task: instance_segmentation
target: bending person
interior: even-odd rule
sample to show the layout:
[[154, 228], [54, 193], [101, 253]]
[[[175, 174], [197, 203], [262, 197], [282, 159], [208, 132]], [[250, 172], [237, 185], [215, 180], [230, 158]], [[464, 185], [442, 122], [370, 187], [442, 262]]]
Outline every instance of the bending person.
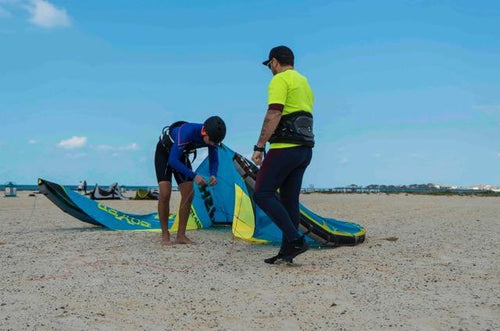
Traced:
[[[279, 253], [275, 256], [264, 261], [272, 264], [280, 260], [291, 263], [294, 257], [304, 252], [309, 248], [303, 235], [298, 230], [300, 218], [299, 198], [303, 175], [312, 158], [312, 148], [314, 144], [314, 136], [312, 130], [312, 109], [314, 98], [313, 93], [306, 78], [294, 70], [294, 54], [287, 46], [279, 46], [272, 49], [267, 60], [262, 63], [271, 69], [273, 77], [269, 85], [268, 109], [265, 117], [260, 136], [254, 148], [252, 159], [257, 165], [261, 165], [256, 181], [254, 199], [261, 208], [281, 230], [283, 234], [282, 244]], [[265, 144], [270, 141], [270, 150], [262, 163]], [[279, 198], [276, 192], [279, 188]]]
[[[219, 116], [211, 116], [203, 124], [182, 122], [176, 122], [164, 129], [156, 147], [155, 158], [155, 165], [156, 175], [159, 187], [158, 212], [162, 230], [162, 243], [167, 245], [172, 244], [168, 227], [169, 211], [172, 186], [172, 175], [174, 176], [181, 194], [181, 200], [178, 213], [179, 221], [177, 236], [174, 243], [181, 244], [195, 244], [186, 235], [186, 228], [193, 196], [193, 181], [199, 185], [213, 185], [217, 184], [218, 158], [218, 147], [226, 135], [226, 127], [224, 122]], [[193, 172], [188, 155], [203, 147], [208, 147], [210, 178], [208, 184], [203, 177]]]

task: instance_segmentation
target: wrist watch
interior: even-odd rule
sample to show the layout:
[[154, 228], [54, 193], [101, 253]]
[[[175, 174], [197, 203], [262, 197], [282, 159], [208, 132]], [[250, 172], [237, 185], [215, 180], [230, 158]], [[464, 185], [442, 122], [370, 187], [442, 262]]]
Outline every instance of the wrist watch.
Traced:
[[254, 145], [253, 151], [264, 152], [265, 152], [265, 147], [260, 147], [256, 145]]

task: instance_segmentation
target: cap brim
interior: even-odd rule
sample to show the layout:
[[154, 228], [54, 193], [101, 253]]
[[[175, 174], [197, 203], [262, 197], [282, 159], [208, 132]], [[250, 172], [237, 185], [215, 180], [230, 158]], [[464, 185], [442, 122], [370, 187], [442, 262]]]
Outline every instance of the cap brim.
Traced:
[[267, 60], [261, 63], [266, 66], [268, 65], [268, 64], [271, 60], [267, 59], [269, 60]]

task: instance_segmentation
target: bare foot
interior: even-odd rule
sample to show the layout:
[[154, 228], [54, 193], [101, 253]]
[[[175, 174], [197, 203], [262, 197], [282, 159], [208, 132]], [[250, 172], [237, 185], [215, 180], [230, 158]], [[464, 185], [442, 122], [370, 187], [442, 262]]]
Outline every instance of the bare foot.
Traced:
[[183, 244], [192, 245], [196, 245], [196, 243], [185, 236], [177, 236], [176, 240], [175, 240], [174, 244]]
[[161, 244], [165, 246], [169, 246], [173, 245], [172, 241], [170, 239], [170, 235], [168, 234], [164, 234], [162, 235]]

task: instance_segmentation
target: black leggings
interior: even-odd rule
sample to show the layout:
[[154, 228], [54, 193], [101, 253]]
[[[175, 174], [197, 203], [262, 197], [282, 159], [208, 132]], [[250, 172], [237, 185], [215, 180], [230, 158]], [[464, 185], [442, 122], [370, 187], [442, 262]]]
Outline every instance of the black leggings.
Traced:
[[[258, 173], [255, 187], [254, 200], [258, 205], [273, 221], [283, 232], [283, 240], [280, 252], [285, 252], [288, 242], [298, 239], [303, 235], [297, 230], [300, 220], [299, 197], [302, 183], [303, 175], [312, 158], [312, 147], [299, 146], [295, 147], [279, 149], [271, 149], [268, 153]], [[279, 197], [276, 193], [279, 188]]]

